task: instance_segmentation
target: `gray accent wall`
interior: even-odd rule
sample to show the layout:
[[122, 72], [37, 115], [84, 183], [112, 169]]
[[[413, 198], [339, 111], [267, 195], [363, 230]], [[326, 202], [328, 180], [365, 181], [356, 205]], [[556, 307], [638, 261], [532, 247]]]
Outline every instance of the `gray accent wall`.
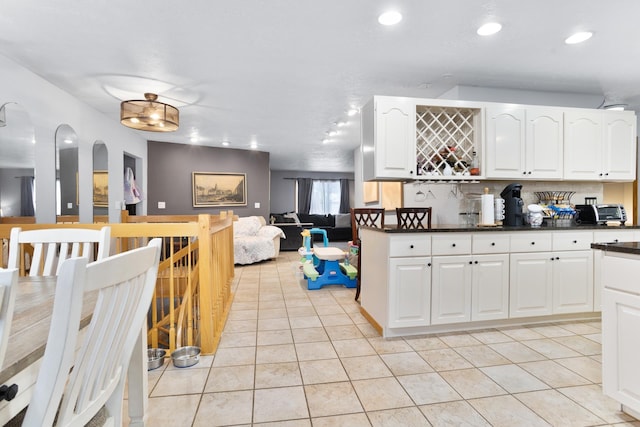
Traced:
[[[241, 217], [256, 215], [268, 218], [270, 202], [269, 196], [270, 186], [269, 153], [252, 150], [243, 150], [148, 141], [148, 160], [147, 211], [149, 215], [216, 214], [223, 210], [231, 210]], [[247, 206], [215, 207], [204, 207], [194, 208], [192, 200], [192, 172], [246, 173], [247, 193]], [[165, 209], [158, 209], [158, 202], [165, 202]], [[260, 207], [256, 208], [254, 203], [259, 203]]]

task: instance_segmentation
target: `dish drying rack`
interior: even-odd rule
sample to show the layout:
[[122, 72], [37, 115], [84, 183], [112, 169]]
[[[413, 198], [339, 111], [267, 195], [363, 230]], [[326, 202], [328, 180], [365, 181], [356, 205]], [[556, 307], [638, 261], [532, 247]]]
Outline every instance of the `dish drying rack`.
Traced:
[[576, 212], [571, 205], [571, 197], [576, 193], [573, 191], [545, 191], [541, 192], [533, 192], [538, 198], [538, 203], [543, 209], [543, 215], [546, 221], [551, 222], [551, 225], [558, 226], [571, 226], [575, 217]]

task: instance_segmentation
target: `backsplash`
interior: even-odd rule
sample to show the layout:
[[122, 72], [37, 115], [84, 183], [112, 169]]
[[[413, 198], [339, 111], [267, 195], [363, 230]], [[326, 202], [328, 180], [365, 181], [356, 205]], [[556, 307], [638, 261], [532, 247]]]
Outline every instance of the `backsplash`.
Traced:
[[[484, 181], [477, 183], [463, 183], [457, 184], [416, 182], [403, 184], [404, 207], [432, 207], [432, 225], [448, 225], [461, 223], [462, 217], [459, 213], [466, 212], [469, 198], [478, 197], [482, 194], [485, 187], [497, 198], [505, 187], [513, 181]], [[521, 195], [525, 206], [539, 202], [535, 192], [550, 191], [574, 191], [575, 193], [571, 198], [571, 204], [583, 204], [585, 197], [596, 197], [598, 203], [603, 203], [603, 184], [596, 182], [561, 182], [519, 181], [522, 186]], [[384, 223], [395, 223], [395, 216], [387, 215]]]

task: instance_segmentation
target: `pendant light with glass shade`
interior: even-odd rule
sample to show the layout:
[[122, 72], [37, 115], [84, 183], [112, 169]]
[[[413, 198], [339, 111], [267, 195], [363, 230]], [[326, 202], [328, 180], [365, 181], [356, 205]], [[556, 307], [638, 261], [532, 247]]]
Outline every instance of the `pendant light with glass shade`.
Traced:
[[151, 93], [144, 93], [145, 100], [131, 100], [121, 102], [121, 123], [126, 126], [134, 129], [155, 132], [169, 132], [177, 130], [179, 126], [179, 112], [177, 108], [165, 103], [157, 101], [158, 95]]

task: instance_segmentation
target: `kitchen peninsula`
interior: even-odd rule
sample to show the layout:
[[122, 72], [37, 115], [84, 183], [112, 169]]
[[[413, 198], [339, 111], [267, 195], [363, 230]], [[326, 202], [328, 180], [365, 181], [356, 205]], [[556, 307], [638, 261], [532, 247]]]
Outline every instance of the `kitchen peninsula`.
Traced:
[[640, 284], [637, 279], [640, 275], [640, 241], [619, 243], [596, 243], [591, 246], [595, 251], [595, 257], [601, 259], [601, 269], [600, 274], [603, 286], [602, 321], [602, 342], [603, 392], [622, 404], [622, 410], [638, 418], [640, 417], [640, 372], [637, 368], [637, 360], [640, 347], [638, 336], [640, 329]]
[[640, 226], [592, 226], [582, 225], [574, 227], [484, 227], [440, 226], [430, 229], [375, 228], [365, 227], [361, 229], [362, 250], [361, 271], [361, 311], [384, 337], [402, 336], [560, 320], [598, 318], [601, 310], [600, 257], [595, 257], [590, 245], [594, 242], [617, 242], [640, 241]]

